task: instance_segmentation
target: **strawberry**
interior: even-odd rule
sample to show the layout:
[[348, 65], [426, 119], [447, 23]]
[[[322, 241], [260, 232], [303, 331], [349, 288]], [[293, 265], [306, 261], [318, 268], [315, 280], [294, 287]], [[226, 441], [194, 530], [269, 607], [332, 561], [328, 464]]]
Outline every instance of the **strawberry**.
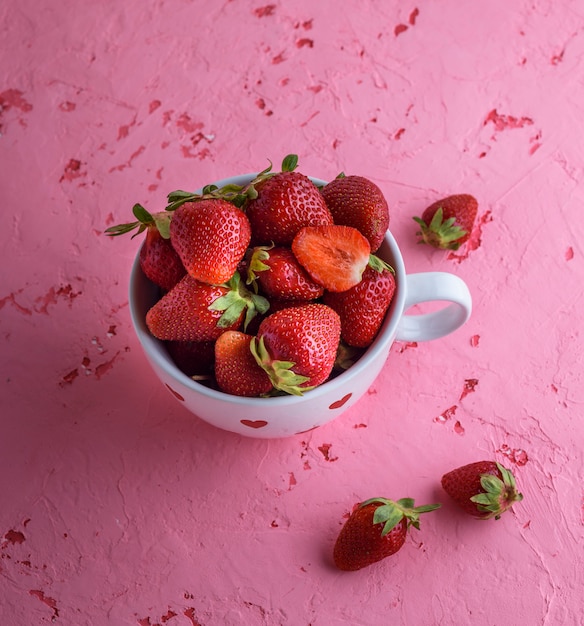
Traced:
[[292, 252], [314, 281], [322, 286], [328, 291], [339, 292], [349, 289], [360, 282], [370, 257], [370, 246], [368, 241], [356, 228], [340, 225], [304, 226], [297, 234], [292, 243]]
[[439, 508], [441, 504], [436, 504], [414, 507], [414, 500], [406, 498], [395, 501], [383, 498], [372, 498], [355, 506], [340, 532], [335, 543], [333, 554], [335, 564], [340, 570], [351, 571], [363, 568], [394, 554], [401, 549], [405, 541], [409, 527], [412, 526], [419, 530], [419, 515]]
[[361, 176], [353, 175], [347, 176], [341, 175], [322, 188], [321, 192], [332, 215], [335, 224], [351, 226], [358, 229], [369, 241], [372, 252], [378, 251], [389, 225], [389, 210], [387, 202], [380, 188], [373, 182]]
[[241, 332], [229, 330], [222, 334], [215, 343], [215, 375], [217, 384], [222, 391], [234, 395], [252, 397], [267, 395], [273, 388], [267, 373], [258, 365], [250, 349], [250, 344], [253, 338], [252, 336]]
[[177, 253], [174, 249], [169, 239], [164, 239], [156, 227], [148, 226], [146, 237], [139, 253], [140, 265], [145, 275], [154, 283], [166, 291], [170, 290], [186, 273], [186, 271]]
[[246, 282], [250, 283], [255, 279], [261, 291], [271, 300], [272, 298], [286, 300], [312, 300], [321, 296], [324, 290], [321, 286], [314, 282], [306, 271], [299, 263], [290, 249], [286, 247], [274, 247], [262, 246], [253, 249], [248, 269], [248, 278]]
[[442, 487], [465, 512], [480, 519], [500, 518], [501, 514], [512, 507], [514, 503], [523, 499], [522, 493], [517, 493], [515, 479], [510, 471], [495, 461], [479, 461], [455, 469], [445, 474], [441, 480]]
[[478, 207], [478, 201], [470, 194], [458, 194], [447, 197], [432, 204], [422, 213], [422, 218], [414, 217], [420, 228], [417, 234], [421, 237], [419, 243], [425, 243], [437, 248], [444, 249], [456, 250], [469, 239], [476, 218]]
[[224, 331], [239, 329], [244, 321], [246, 326], [257, 312], [265, 312], [269, 305], [265, 299], [249, 292], [243, 286], [237, 272], [228, 284], [222, 285], [210, 285], [197, 280], [188, 274], [171, 290], [149, 309], [146, 316], [146, 323], [151, 333], [159, 339], [174, 341], [192, 341], [199, 342], [216, 340]]
[[174, 211], [170, 225], [170, 239], [189, 275], [202, 282], [210, 284], [222, 284], [232, 277], [245, 253], [251, 238], [251, 231], [249, 222], [243, 211], [225, 200], [218, 198], [184, 203]]
[[255, 242], [261, 244], [289, 245], [298, 231], [304, 226], [326, 224], [333, 224], [333, 219], [319, 190], [313, 182], [306, 176], [298, 172], [290, 171], [282, 171], [256, 184], [257, 198], [250, 200], [244, 208], [251, 224]]
[[336, 312], [326, 305], [318, 303], [313, 303], [302, 306], [295, 306], [277, 311], [263, 320], [258, 329], [257, 336], [251, 343], [251, 349], [258, 364], [267, 372], [274, 388], [289, 394], [300, 395], [327, 380], [333, 368], [340, 337], [340, 320]]
[[135, 204], [132, 210], [134, 215], [137, 219], [133, 222], [121, 224], [106, 229], [106, 234], [110, 236], [117, 236], [137, 230], [133, 237], [146, 230], [146, 238], [139, 252], [140, 266], [145, 275], [154, 283], [166, 291], [170, 290], [184, 275], [186, 271], [177, 253], [174, 249], [169, 239], [169, 230], [170, 214], [166, 212], [151, 214], [141, 204]]
[[362, 348], [367, 347], [373, 342], [385, 318], [386, 313], [395, 293], [396, 285], [393, 269], [376, 257], [371, 257], [380, 263], [371, 264], [367, 266], [359, 283], [346, 291], [340, 292], [326, 292], [322, 301], [335, 310], [339, 315], [341, 322], [341, 336], [343, 341], [350, 346]]
[[197, 380], [204, 380], [209, 378], [213, 371], [214, 357], [214, 341], [204, 341], [200, 342], [190, 341], [167, 341], [165, 345], [169, 354], [178, 368], [186, 375]]

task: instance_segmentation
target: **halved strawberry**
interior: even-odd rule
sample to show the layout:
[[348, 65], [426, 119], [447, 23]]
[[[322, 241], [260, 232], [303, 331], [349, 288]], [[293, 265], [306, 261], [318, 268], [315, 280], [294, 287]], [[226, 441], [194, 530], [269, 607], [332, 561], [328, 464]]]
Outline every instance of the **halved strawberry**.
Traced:
[[258, 183], [255, 187], [258, 194], [256, 198], [248, 202], [245, 209], [253, 230], [253, 241], [258, 244], [264, 244], [289, 245], [296, 234], [303, 226], [324, 224], [333, 224], [333, 219], [319, 190], [313, 182], [305, 175], [295, 171], [283, 171]]
[[273, 387], [267, 374], [257, 363], [250, 349], [250, 344], [253, 338], [251, 335], [236, 331], [226, 331], [215, 341], [215, 375], [217, 384], [221, 390], [227, 393], [240, 396], [255, 397], [269, 394]]
[[257, 362], [267, 373], [274, 387], [286, 393], [298, 395], [321, 384], [328, 379], [334, 364], [340, 337], [340, 320], [336, 312], [324, 304], [315, 303], [280, 310], [268, 316], [260, 325], [257, 336], [251, 343], [251, 349]]
[[386, 313], [395, 293], [396, 285], [393, 270], [376, 257], [372, 257], [380, 263], [367, 266], [359, 283], [346, 291], [336, 293], [327, 291], [324, 296], [323, 302], [335, 310], [339, 314], [341, 321], [341, 337], [346, 344], [355, 347], [368, 347], [374, 340], [385, 318]]
[[232, 204], [222, 199], [206, 199], [194, 202], [186, 202], [174, 211], [170, 225], [170, 239], [189, 275], [202, 282], [215, 285], [224, 283], [232, 277], [245, 253], [251, 238], [251, 230], [249, 222], [243, 211]]
[[321, 192], [336, 224], [351, 226], [358, 229], [369, 241], [372, 253], [377, 251], [381, 244], [388, 228], [390, 219], [388, 204], [382, 191], [377, 185], [365, 177], [354, 175], [347, 176], [341, 175], [322, 188]]
[[290, 249], [282, 246], [275, 247], [261, 246], [253, 249], [247, 271], [247, 284], [257, 280], [258, 287], [269, 299], [298, 300], [312, 300], [321, 296], [324, 290], [322, 286], [314, 282], [310, 276], [300, 264]]
[[340, 225], [325, 225], [303, 227], [295, 237], [292, 243], [292, 250], [295, 256], [315, 282], [322, 286], [328, 291], [339, 292], [349, 289], [360, 282], [363, 273], [369, 262], [371, 249], [368, 241], [356, 228]]

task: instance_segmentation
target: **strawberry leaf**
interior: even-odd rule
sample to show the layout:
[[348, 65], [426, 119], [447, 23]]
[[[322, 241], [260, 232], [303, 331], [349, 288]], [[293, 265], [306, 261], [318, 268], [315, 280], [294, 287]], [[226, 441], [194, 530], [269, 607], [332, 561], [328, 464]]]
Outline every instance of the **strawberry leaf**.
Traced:
[[282, 172], [291, 172], [295, 170], [298, 164], [298, 156], [294, 154], [289, 154], [283, 159], [281, 169], [282, 167]]

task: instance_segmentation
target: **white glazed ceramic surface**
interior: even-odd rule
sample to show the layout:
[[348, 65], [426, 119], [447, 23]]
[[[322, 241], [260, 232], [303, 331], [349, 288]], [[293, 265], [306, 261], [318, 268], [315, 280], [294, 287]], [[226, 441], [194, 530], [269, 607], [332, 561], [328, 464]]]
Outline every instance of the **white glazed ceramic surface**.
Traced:
[[[449, 273], [433, 272], [407, 275], [399, 248], [389, 230], [377, 254], [394, 268], [396, 275], [396, 292], [383, 325], [375, 341], [358, 362], [345, 372], [302, 396], [288, 396], [269, 398], [247, 398], [229, 395], [209, 388], [190, 379], [175, 366], [163, 343], [150, 334], [145, 322], [146, 313], [159, 297], [158, 288], [147, 279], [141, 270], [137, 254], [132, 269], [130, 279], [129, 303], [133, 325], [146, 356], [157, 375], [173, 396], [195, 415], [218, 428], [256, 438], [274, 438], [287, 437], [305, 432], [333, 420], [350, 407], [366, 392], [380, 372], [388, 356], [391, 345], [395, 339], [411, 342], [433, 340], [451, 333], [466, 322], [471, 312], [471, 296], [465, 283], [458, 277]], [[443, 301], [451, 303], [438, 311], [422, 315], [405, 315], [404, 311], [416, 304], [431, 301]], [[218, 181], [218, 187], [229, 183], [244, 185], [252, 179], [251, 174]], [[312, 179], [318, 184], [324, 184], [324, 180]]]

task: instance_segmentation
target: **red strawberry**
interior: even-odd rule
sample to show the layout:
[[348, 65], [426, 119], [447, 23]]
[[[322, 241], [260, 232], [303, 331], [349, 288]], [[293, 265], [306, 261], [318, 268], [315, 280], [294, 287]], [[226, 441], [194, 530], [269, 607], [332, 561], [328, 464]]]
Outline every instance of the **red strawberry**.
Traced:
[[319, 190], [313, 182], [306, 176], [298, 172], [282, 171], [258, 183], [255, 187], [258, 194], [257, 198], [249, 201], [245, 210], [251, 224], [255, 242], [261, 244], [289, 245], [298, 231], [304, 226], [326, 224], [333, 224], [333, 219]]
[[151, 214], [141, 204], [135, 204], [132, 210], [137, 221], [116, 225], [105, 230], [106, 234], [110, 236], [117, 236], [137, 230], [133, 237], [147, 230], [146, 238], [139, 252], [140, 266], [145, 275], [154, 283], [166, 291], [170, 289], [183, 277], [186, 272], [180, 258], [170, 242], [169, 225], [171, 216], [167, 211]]
[[489, 461], [479, 461], [455, 469], [445, 474], [441, 480], [442, 487], [466, 513], [481, 519], [498, 518], [516, 502], [523, 499], [522, 493], [517, 493], [515, 479], [512, 473], [497, 462]]
[[369, 346], [376, 336], [385, 318], [386, 313], [395, 293], [396, 285], [393, 270], [388, 266], [373, 256], [381, 265], [375, 264], [375, 267], [370, 264], [365, 270], [361, 281], [353, 287], [343, 292], [325, 292], [323, 302], [332, 308], [338, 313], [341, 320], [341, 336], [344, 342], [350, 346], [363, 348]]
[[266, 312], [268, 305], [267, 301], [263, 298], [247, 291], [242, 285], [237, 272], [227, 285], [210, 285], [196, 280], [188, 274], [170, 291], [161, 298], [147, 313], [146, 322], [151, 333], [158, 339], [176, 341], [213, 341], [227, 330], [239, 329], [245, 319], [245, 326], [257, 312]]
[[420, 225], [420, 230], [417, 234], [421, 237], [420, 243], [425, 243], [437, 248], [455, 250], [468, 240], [472, 231], [478, 208], [477, 200], [471, 195], [465, 194], [460, 194], [447, 197], [434, 203], [424, 210], [422, 218], [416, 217], [412, 218]]
[[197, 280], [210, 284], [223, 284], [232, 277], [245, 253], [250, 241], [251, 233], [249, 221], [241, 209], [222, 199], [207, 199], [194, 202], [186, 202], [174, 211], [170, 225], [170, 236], [173, 246], [179, 255], [188, 273]]
[[204, 341], [200, 342], [188, 341], [166, 341], [166, 349], [176, 365], [183, 373], [192, 378], [199, 380], [204, 380], [209, 378], [213, 371], [214, 357], [214, 341]]
[[217, 384], [221, 390], [227, 393], [240, 396], [255, 397], [268, 394], [273, 388], [267, 373], [258, 365], [250, 349], [250, 344], [253, 338], [251, 335], [236, 331], [226, 331], [215, 341], [215, 375]]
[[333, 556], [335, 564], [340, 570], [353, 571], [370, 565], [396, 553], [403, 546], [410, 525], [419, 530], [419, 515], [439, 508], [441, 504], [436, 504], [414, 507], [414, 500], [407, 498], [394, 501], [383, 498], [374, 498], [358, 504], [354, 509], [339, 534], [334, 547]]
[[323, 304], [315, 303], [302, 306], [296, 306], [283, 309], [272, 314], [262, 321], [258, 330], [257, 338], [252, 341], [251, 348], [258, 363], [267, 373], [274, 387], [286, 393], [298, 395], [326, 381], [332, 371], [340, 338], [340, 319], [332, 309]]
[[157, 228], [153, 226], [149, 226], [147, 230], [146, 238], [140, 250], [139, 256], [141, 269], [147, 277], [154, 283], [166, 291], [170, 290], [181, 278], [185, 275], [186, 271], [177, 253], [174, 249], [169, 239], [164, 239]]
[[248, 268], [248, 283], [256, 280], [260, 289], [270, 300], [273, 298], [287, 300], [312, 300], [321, 296], [324, 290], [321, 286], [314, 282], [306, 271], [299, 263], [290, 249], [285, 247], [269, 247], [265, 246], [254, 248]]
[[321, 192], [336, 224], [351, 226], [358, 229], [369, 241], [372, 252], [378, 251], [389, 225], [389, 210], [387, 202], [380, 188], [373, 182], [361, 176], [352, 175], [348, 176], [341, 175], [322, 188]]
[[370, 258], [370, 246], [368, 241], [356, 228], [340, 225], [326, 225], [322, 226], [311, 226], [302, 228], [295, 237], [292, 243], [292, 251], [298, 260], [315, 282], [323, 286], [326, 290], [336, 292], [344, 291], [359, 283]]

